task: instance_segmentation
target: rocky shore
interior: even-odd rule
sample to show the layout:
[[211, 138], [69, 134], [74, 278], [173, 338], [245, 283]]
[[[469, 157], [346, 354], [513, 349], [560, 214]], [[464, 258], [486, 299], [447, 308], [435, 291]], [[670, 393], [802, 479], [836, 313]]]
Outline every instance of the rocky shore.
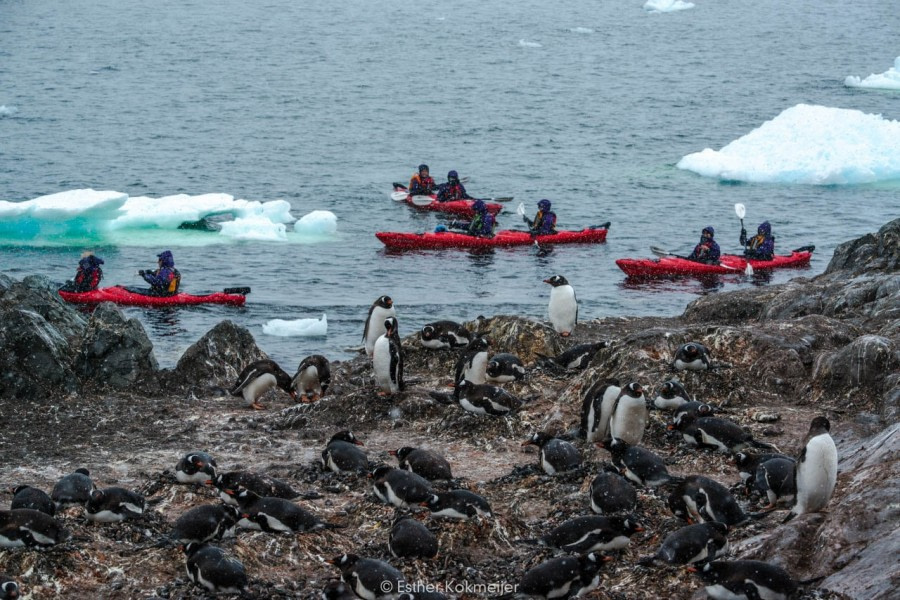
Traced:
[[[411, 580], [448, 587], [460, 597], [482, 597], [462, 584], [515, 585], [527, 569], [552, 556], [551, 551], [516, 541], [539, 536], [571, 517], [590, 514], [588, 484], [610, 461], [609, 453], [575, 438], [585, 460], [580, 468], [551, 478], [538, 469], [535, 448], [521, 445], [535, 431], [576, 435], [583, 394], [593, 383], [610, 377], [639, 382], [653, 392], [669, 378], [673, 351], [688, 340], [705, 344], [724, 369], [678, 375], [689, 392], [789, 455], [796, 455], [813, 416], [827, 415], [839, 455], [838, 486], [826, 512], [804, 515], [782, 525], [784, 510], [729, 532], [732, 557], [759, 559], [785, 567], [797, 580], [820, 578], [804, 590], [802, 598], [891, 598], [900, 582], [900, 218], [874, 233], [838, 246], [825, 274], [781, 284], [707, 295], [691, 303], [679, 318], [608, 318], [579, 324], [571, 338], [562, 339], [546, 324], [510, 315], [481, 318], [465, 325], [491, 339], [493, 351], [516, 353], [530, 370], [527, 379], [504, 387], [528, 401], [510, 417], [478, 417], [431, 400], [430, 390], [448, 390], [457, 353], [422, 349], [415, 334], [403, 339], [409, 389], [391, 399], [377, 396], [366, 356], [332, 364], [333, 385], [319, 403], [298, 405], [284, 392], [269, 392], [266, 412], [247, 411], [242, 400], [221, 394], [246, 364], [265, 356], [246, 329], [223, 321], [185, 352], [174, 369], [160, 370], [143, 327], [110, 304], [85, 314], [62, 303], [48, 280], [34, 276], [18, 282], [0, 274], [0, 507], [8, 508], [12, 488], [23, 483], [49, 491], [60, 476], [86, 466], [99, 487], [119, 486], [143, 492], [152, 506], [142, 518], [120, 524], [87, 523], [78, 508], [60, 516], [73, 538], [48, 550], [0, 549], [0, 570], [18, 580], [25, 598], [203, 598], [206, 593], [186, 580], [183, 553], [161, 544], [175, 519], [191, 506], [218, 501], [211, 488], [175, 483], [175, 462], [192, 449], [211, 452], [222, 469], [250, 469], [276, 477], [321, 497], [299, 502], [319, 517], [345, 528], [321, 533], [278, 536], [245, 530], [220, 545], [245, 564], [252, 598], [316, 598], [339, 571], [323, 561], [346, 552], [388, 560]], [[423, 521], [439, 540], [439, 555], [432, 560], [392, 559], [386, 540], [396, 510], [377, 502], [366, 477], [322, 472], [318, 456], [333, 433], [348, 428], [363, 441], [371, 463], [397, 464], [387, 451], [403, 446], [429, 447], [447, 456], [458, 484], [489, 499], [495, 518], [462, 522], [430, 518]], [[704, 598], [700, 579], [681, 568], [637, 566], [638, 558], [653, 553], [665, 535], [685, 524], [671, 514], [660, 490], [640, 489], [637, 513], [646, 531], [633, 535], [630, 547], [604, 566], [601, 584], [590, 598]], [[705, 474], [730, 488], [740, 480], [727, 455], [689, 448], [666, 431], [667, 413], [653, 412], [642, 444], [665, 458], [671, 474]], [[558, 373], [541, 367], [538, 359], [581, 342], [610, 341], [582, 372]]]

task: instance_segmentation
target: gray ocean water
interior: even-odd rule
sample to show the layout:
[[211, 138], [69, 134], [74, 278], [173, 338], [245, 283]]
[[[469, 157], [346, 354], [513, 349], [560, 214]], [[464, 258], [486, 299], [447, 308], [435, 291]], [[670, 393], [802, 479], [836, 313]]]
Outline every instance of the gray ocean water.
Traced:
[[[812, 243], [818, 247], [807, 276], [822, 272], [835, 246], [900, 216], [900, 185], [827, 186], [721, 183], [674, 167], [681, 157], [708, 147], [718, 149], [799, 103], [854, 109], [900, 120], [900, 94], [845, 88], [844, 76], [884, 72], [899, 53], [900, 12], [895, 0], [699, 1], [692, 11], [648, 15], [641, 0], [629, 2], [400, 2], [385, 0], [340, 3], [93, 0], [75, 3], [34, 0], [0, 0], [0, 137], [0, 200], [18, 201], [67, 190], [91, 188], [152, 197], [219, 192], [251, 200], [287, 199], [298, 217], [314, 209], [331, 210], [339, 219], [336, 239], [316, 244], [234, 242], [182, 248], [178, 233], [160, 233], [158, 249], [144, 245], [95, 248], [106, 259], [106, 283], [136, 284], [135, 270], [153, 266], [157, 250], [173, 249], [186, 292], [249, 284], [253, 289], [246, 308], [126, 309], [145, 324], [164, 367], [218, 321], [228, 318], [250, 328], [261, 347], [289, 370], [312, 351], [343, 359], [359, 341], [367, 308], [381, 293], [393, 296], [404, 335], [437, 318], [466, 319], [498, 313], [545, 317], [549, 288], [540, 280], [561, 273], [576, 287], [584, 320], [615, 315], [675, 315], [700, 294], [767, 283], [730, 276], [714, 286], [691, 280], [631, 285], [613, 263], [618, 257], [648, 257], [650, 244], [688, 253], [704, 225], [715, 225], [723, 250], [735, 251], [740, 227], [732, 206], [746, 204], [749, 230], [765, 218], [772, 221], [781, 250]], [[376, 230], [424, 231], [439, 222], [389, 200], [390, 182], [407, 180], [419, 162], [428, 163], [439, 180], [450, 168], [470, 177], [469, 192], [477, 196], [514, 196], [532, 211], [538, 198], [551, 198], [563, 228], [612, 221], [608, 242], [595, 247], [562, 247], [541, 258], [529, 247], [477, 255], [463, 251], [387, 253], [373, 235]], [[12, 244], [0, 248], [0, 271], [16, 277], [41, 272], [60, 282], [72, 276], [83, 246], [39, 248]], [[318, 317], [325, 312], [330, 323], [327, 338], [282, 338], [261, 333], [268, 320]], [[500, 225], [520, 228], [519, 217], [506, 211]], [[798, 275], [790, 271], [773, 275], [772, 283]]]

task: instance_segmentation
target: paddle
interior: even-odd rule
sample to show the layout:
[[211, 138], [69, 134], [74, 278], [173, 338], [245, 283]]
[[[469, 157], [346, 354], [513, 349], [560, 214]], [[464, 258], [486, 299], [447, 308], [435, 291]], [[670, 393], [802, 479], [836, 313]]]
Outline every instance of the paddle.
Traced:
[[251, 293], [251, 288], [247, 286], [243, 286], [245, 287], [241, 287], [225, 288], [223, 289], [223, 293], [228, 294], [234, 294], [245, 295]]
[[[746, 232], [745, 231], [743, 220], [746, 213], [746, 209], [744, 205], [740, 203], [736, 203], [734, 207], [736, 215], [739, 217], [741, 225], [742, 232]], [[752, 276], [754, 272], [749, 260], [747, 260], [745, 270], [745, 274], [748, 276]]]
[[[651, 252], [657, 256], [664, 257], [670, 257], [697, 262], [687, 257], [675, 254], [668, 251], [659, 247], [651, 246], [650, 248]], [[717, 265], [727, 269], [738, 271], [742, 271], [742, 269], [735, 267], [728, 266], [720, 263], [721, 264]]]
[[794, 249], [793, 248], [792, 252], [813, 252], [815, 249], [815, 245], [809, 245]]

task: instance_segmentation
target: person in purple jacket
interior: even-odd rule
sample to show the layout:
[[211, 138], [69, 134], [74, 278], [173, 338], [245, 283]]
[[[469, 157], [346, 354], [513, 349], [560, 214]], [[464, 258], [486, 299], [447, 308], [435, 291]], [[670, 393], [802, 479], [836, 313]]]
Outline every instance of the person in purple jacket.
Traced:
[[150, 294], [155, 295], [167, 296], [176, 294], [180, 285], [181, 276], [174, 264], [174, 258], [171, 252], [167, 250], [158, 254], [158, 269], [154, 271], [145, 270], [141, 270], [137, 273], [150, 285]]
[[757, 235], [747, 240], [747, 231], [742, 227], [739, 242], [745, 248], [744, 255], [747, 259], [757, 260], [772, 260], [774, 255], [775, 238], [771, 234], [771, 226], [769, 222], [765, 221], [759, 225]]

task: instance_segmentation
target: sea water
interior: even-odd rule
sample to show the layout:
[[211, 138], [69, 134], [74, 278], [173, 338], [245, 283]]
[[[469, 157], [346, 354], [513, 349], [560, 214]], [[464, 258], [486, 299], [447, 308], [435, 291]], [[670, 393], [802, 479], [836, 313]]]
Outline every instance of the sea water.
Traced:
[[[92, 0], [80, 3], [0, 1], [0, 252], [3, 272], [18, 278], [38, 272], [60, 282], [73, 276], [81, 252], [92, 249], [106, 260], [104, 284], [140, 285], [136, 270], [153, 268], [159, 251], [172, 249], [187, 292], [199, 292], [250, 285], [246, 308], [125, 309], [145, 325], [162, 366], [172, 366], [183, 351], [217, 322], [227, 318], [249, 328], [262, 348], [289, 370], [311, 352], [346, 359], [360, 340], [368, 307], [382, 293], [394, 297], [403, 336], [430, 321], [506, 313], [545, 319], [550, 288], [541, 281], [559, 272], [575, 286], [582, 320], [621, 315], [677, 315], [696, 296], [821, 273], [836, 245], [900, 216], [900, 91], [852, 86], [872, 74], [891, 80], [900, 18], [895, 3], [882, 0], [725, 3], [660, 3], [653, 13], [638, 2], [461, 2], [408, 4], [379, 0], [345, 3]], [[394, 252], [383, 249], [375, 230], [430, 231], [443, 219], [391, 201], [391, 181], [405, 181], [422, 161], [440, 183], [451, 168], [470, 178], [466, 188], [477, 197], [516, 196], [499, 218], [502, 227], [523, 227], [514, 207], [521, 200], [532, 214], [540, 198], [551, 198], [562, 229], [612, 221], [606, 245], [559, 247], [543, 257], [528, 247], [481, 253], [462, 251]], [[650, 284], [627, 281], [613, 262], [618, 257], [650, 257], [650, 244], [687, 254], [705, 225], [714, 225], [723, 251], [738, 251], [735, 203], [747, 206], [746, 228], [771, 221], [780, 251], [813, 243], [818, 247], [809, 270], [776, 273], [766, 281], [728, 277], [712, 284], [690, 280]], [[178, 223], [208, 216], [218, 231], [178, 230]]]

